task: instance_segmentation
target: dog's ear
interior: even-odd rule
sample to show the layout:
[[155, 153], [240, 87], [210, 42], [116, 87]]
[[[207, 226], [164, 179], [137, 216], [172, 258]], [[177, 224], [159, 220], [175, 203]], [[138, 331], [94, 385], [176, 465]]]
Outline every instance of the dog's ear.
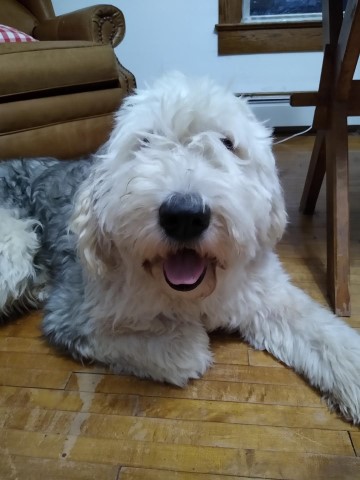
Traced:
[[262, 156], [262, 159], [264, 163], [264, 184], [269, 191], [271, 202], [271, 206], [267, 236], [272, 248], [280, 240], [284, 233], [287, 222], [287, 216], [284, 197], [274, 155], [272, 151], [271, 145], [269, 145]]
[[271, 219], [270, 224], [269, 236], [271, 243], [273, 246], [280, 240], [284, 233], [287, 222], [287, 216], [285, 206], [284, 198], [281, 186], [277, 177], [275, 182], [274, 180], [272, 195], [272, 202], [270, 215]]
[[112, 248], [111, 241], [105, 238], [100, 226], [94, 210], [92, 186], [86, 181], [81, 187], [76, 197], [74, 209], [70, 224], [70, 229], [77, 235], [77, 250], [79, 255], [89, 271], [99, 275], [103, 275], [111, 263], [110, 257]]
[[259, 180], [261, 184], [266, 190], [270, 208], [268, 218], [263, 218], [259, 228], [259, 232], [264, 243], [272, 249], [283, 236], [287, 222], [287, 217], [283, 192], [278, 173], [270, 139], [269, 142], [265, 142], [258, 152], [258, 163], [261, 176]]

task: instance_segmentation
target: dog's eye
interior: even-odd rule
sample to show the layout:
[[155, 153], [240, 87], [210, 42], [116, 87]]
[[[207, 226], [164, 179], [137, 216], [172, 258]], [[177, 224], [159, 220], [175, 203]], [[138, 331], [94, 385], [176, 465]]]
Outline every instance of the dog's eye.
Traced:
[[232, 141], [229, 138], [225, 137], [220, 139], [223, 144], [228, 150], [233, 152], [234, 150], [234, 145]]
[[145, 137], [141, 139], [141, 145], [147, 147], [150, 142], [148, 138]]

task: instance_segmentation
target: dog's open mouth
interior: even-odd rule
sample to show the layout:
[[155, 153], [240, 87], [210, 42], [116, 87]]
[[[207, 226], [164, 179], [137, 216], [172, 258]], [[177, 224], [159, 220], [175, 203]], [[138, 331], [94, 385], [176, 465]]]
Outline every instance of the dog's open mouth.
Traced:
[[169, 286], [175, 290], [182, 291], [189, 291], [193, 290], [199, 286], [205, 277], [208, 265], [208, 261], [200, 256], [195, 250], [188, 249], [184, 249], [168, 256], [163, 263], [163, 271], [165, 279]]
[[216, 286], [216, 268], [218, 264], [217, 259], [208, 255], [202, 255], [194, 250], [185, 248], [180, 249], [175, 252], [168, 252], [166, 256], [157, 256], [152, 261], [146, 260], [143, 264], [145, 271], [149, 273], [153, 279], [159, 281], [159, 284], [165, 286], [168, 293], [180, 295], [184, 294], [187, 299], [205, 298], [213, 292]]

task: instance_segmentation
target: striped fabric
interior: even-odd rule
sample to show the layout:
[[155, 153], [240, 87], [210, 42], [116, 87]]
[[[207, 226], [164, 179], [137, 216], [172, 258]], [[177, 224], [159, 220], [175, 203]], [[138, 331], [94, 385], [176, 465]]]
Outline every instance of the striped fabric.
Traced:
[[10, 42], [17, 43], [38, 41], [29, 35], [14, 28], [0, 24], [0, 43], [5, 43]]

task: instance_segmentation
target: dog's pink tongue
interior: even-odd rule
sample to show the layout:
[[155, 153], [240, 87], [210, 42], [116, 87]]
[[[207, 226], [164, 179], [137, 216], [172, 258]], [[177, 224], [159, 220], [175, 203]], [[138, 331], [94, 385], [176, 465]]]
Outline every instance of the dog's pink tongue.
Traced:
[[194, 250], [183, 250], [168, 257], [164, 263], [164, 272], [169, 282], [175, 285], [190, 285], [197, 282], [203, 273], [206, 267], [206, 263]]

